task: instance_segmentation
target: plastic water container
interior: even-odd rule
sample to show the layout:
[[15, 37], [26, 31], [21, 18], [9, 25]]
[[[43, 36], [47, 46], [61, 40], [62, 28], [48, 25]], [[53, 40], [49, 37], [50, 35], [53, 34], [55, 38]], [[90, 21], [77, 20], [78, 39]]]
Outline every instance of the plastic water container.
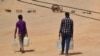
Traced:
[[57, 48], [61, 49], [62, 48], [61, 44], [61, 40], [58, 40], [57, 43]]
[[24, 46], [29, 46], [29, 37], [24, 37]]
[[70, 44], [69, 49], [72, 50], [74, 49], [74, 42], [72, 38], [70, 41]]
[[13, 46], [14, 51], [17, 51], [18, 49], [18, 43], [16, 38], [14, 38], [12, 46]]

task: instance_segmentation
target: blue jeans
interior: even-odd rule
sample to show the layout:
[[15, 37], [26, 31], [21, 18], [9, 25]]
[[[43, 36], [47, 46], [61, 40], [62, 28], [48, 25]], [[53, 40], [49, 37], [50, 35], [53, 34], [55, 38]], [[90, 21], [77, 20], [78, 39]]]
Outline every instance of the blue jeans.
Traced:
[[66, 54], [68, 54], [70, 43], [71, 35], [69, 34], [64, 34], [63, 32], [62, 37], [62, 52], [63, 54], [65, 47], [65, 43], [66, 45]]

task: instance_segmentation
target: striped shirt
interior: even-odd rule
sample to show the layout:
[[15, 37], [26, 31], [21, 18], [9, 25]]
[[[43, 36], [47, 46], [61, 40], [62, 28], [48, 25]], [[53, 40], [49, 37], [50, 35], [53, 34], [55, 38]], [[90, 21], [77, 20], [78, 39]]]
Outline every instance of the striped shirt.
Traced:
[[60, 31], [58, 32], [62, 33], [69, 34], [73, 35], [73, 20], [69, 18], [64, 18], [64, 20], [63, 18], [61, 22]]

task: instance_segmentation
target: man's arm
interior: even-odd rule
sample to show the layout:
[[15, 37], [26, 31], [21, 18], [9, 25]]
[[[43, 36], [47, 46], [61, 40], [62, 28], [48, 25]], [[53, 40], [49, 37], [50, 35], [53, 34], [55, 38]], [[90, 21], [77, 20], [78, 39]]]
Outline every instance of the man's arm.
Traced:
[[26, 35], [28, 37], [27, 26], [26, 28], [26, 23], [25, 23]]
[[26, 36], [28, 37], [27, 26], [26, 28]]
[[63, 21], [61, 21], [61, 23], [59, 33], [59, 39], [60, 41], [61, 33], [62, 28], [63, 24]]
[[72, 39], [73, 37], [73, 30], [74, 32], [73, 26], [74, 28], [73, 19], [72, 21], [71, 29], [72, 31]]
[[14, 38], [16, 38], [17, 28], [17, 27], [16, 25], [14, 36]]

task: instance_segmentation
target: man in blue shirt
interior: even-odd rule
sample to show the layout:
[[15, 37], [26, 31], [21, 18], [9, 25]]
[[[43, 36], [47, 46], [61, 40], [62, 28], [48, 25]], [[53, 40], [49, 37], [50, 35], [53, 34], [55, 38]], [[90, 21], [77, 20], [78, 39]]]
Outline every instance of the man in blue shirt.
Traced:
[[63, 19], [62, 19], [59, 33], [59, 40], [61, 35], [62, 39], [62, 49], [61, 54], [64, 54], [65, 42], [66, 44], [66, 56], [68, 56], [69, 47], [71, 38], [73, 39], [73, 21], [74, 20], [70, 19], [70, 16], [68, 12], [65, 12], [65, 16], [67, 16]]
[[15, 31], [14, 38], [16, 38], [17, 29], [18, 31], [19, 41], [20, 45], [20, 50], [23, 54], [24, 52], [24, 46], [23, 42], [25, 35], [28, 37], [26, 25], [25, 21], [23, 21], [23, 19], [22, 15], [18, 15], [18, 19], [20, 20], [17, 21]]

